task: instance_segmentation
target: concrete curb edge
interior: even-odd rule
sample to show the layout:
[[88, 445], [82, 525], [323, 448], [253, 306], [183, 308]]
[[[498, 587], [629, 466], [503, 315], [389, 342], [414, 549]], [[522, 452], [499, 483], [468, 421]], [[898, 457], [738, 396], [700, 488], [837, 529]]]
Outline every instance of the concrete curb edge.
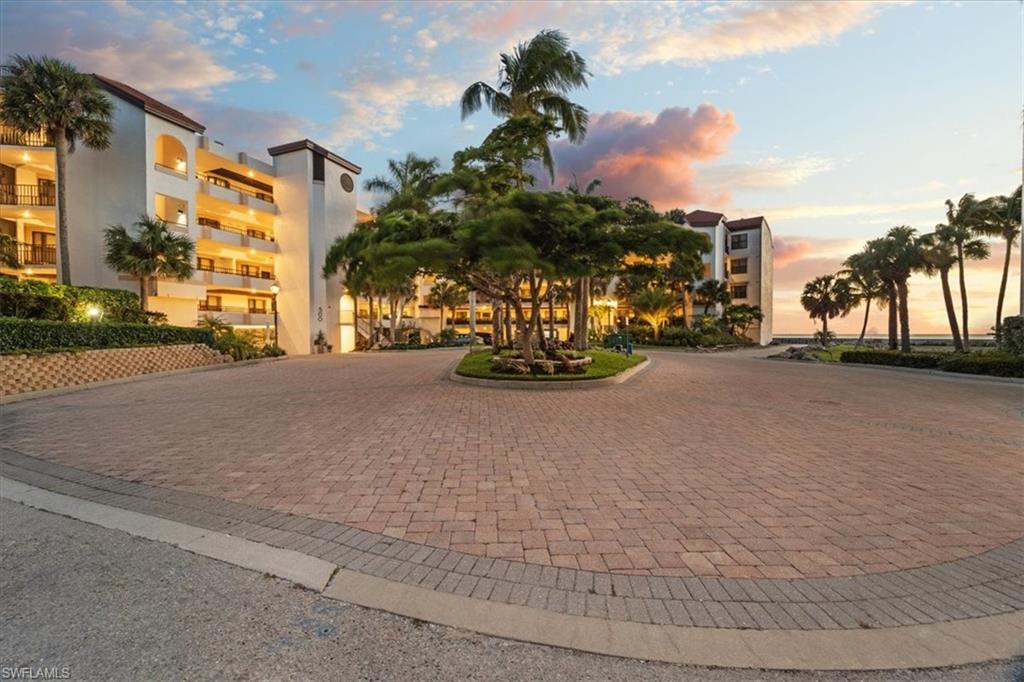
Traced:
[[484, 379], [459, 375], [454, 368], [458, 366], [458, 362], [454, 363], [453, 368], [448, 375], [448, 379], [453, 382], [477, 387], [524, 390], [566, 390], [595, 388], [624, 383], [648, 368], [653, 363], [649, 357], [642, 362], [615, 375], [598, 379], [582, 380], [554, 380], [544, 381]]

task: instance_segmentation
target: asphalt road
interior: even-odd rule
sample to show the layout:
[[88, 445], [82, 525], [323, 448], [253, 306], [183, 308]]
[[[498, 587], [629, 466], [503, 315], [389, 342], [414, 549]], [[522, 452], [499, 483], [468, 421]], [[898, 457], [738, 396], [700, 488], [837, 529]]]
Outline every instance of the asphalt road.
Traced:
[[235, 680], [674, 680], [728, 681], [779, 680], [931, 680], [956, 681], [1024, 680], [1024, 660], [934, 671], [859, 673], [789, 673], [685, 667], [612, 658], [485, 637], [329, 600], [286, 582], [154, 542], [0, 500], [0, 679], [11, 679], [10, 668], [69, 668], [71, 679], [106, 680], [230, 679]]

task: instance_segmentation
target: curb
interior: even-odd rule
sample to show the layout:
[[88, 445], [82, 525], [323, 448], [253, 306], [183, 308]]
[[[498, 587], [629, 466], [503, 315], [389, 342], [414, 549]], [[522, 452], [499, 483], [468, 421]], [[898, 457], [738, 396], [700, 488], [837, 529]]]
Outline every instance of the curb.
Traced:
[[560, 613], [429, 590], [341, 568], [323, 559], [214, 531], [60, 494], [0, 477], [0, 497], [35, 508], [177, 546], [181, 549], [294, 582], [327, 597], [436, 623], [505, 638], [602, 654], [679, 664], [786, 670], [871, 670], [954, 666], [1020, 656], [1024, 639], [1024, 611], [935, 624], [863, 630], [771, 631], [688, 627], [622, 622]]
[[92, 389], [150, 379], [240, 367], [249, 365], [287, 360], [290, 356], [279, 356], [221, 363], [166, 371], [140, 374], [102, 381], [60, 387], [10, 395], [0, 395], [0, 405], [7, 405], [28, 400], [58, 396]]
[[479, 387], [490, 388], [529, 390], [566, 390], [594, 388], [624, 383], [649, 367], [652, 362], [648, 357], [642, 362], [615, 375], [598, 379], [582, 380], [542, 380], [538, 381], [485, 379], [460, 375], [453, 368], [447, 377], [452, 382]]
[[999, 383], [1013, 385], [1024, 385], [1024, 379], [1013, 377], [1003, 377], [968, 374], [929, 369], [918, 369], [903, 367], [897, 367], [881, 365], [873, 365], [865, 363], [851, 363], [816, 361], [816, 362], [769, 356], [763, 359], [781, 362], [785, 362], [809, 366], [816, 366], [835, 367], [856, 370], [899, 372], [919, 376], [923, 375], [963, 382]]

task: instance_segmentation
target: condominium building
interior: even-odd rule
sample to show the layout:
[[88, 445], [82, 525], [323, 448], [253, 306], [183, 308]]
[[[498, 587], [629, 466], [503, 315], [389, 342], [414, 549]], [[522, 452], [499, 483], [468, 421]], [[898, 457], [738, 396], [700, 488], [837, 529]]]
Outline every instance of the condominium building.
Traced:
[[[109, 268], [105, 263], [104, 229], [111, 224], [131, 225], [144, 213], [165, 220], [170, 229], [190, 237], [196, 245], [195, 275], [188, 280], [158, 279], [152, 283], [150, 308], [167, 314], [169, 323], [190, 326], [208, 315], [269, 339], [275, 324], [273, 290], [277, 289], [278, 344], [291, 354], [310, 353], [320, 332], [336, 353], [355, 349], [355, 301], [345, 295], [337, 278], [324, 279], [321, 272], [327, 249], [336, 238], [350, 231], [357, 220], [357, 179], [360, 167], [307, 139], [270, 147], [265, 159], [229, 148], [208, 134], [202, 123], [124, 83], [95, 76], [114, 104], [113, 133], [110, 148], [100, 151], [81, 146], [68, 159], [69, 264], [73, 284], [138, 290], [138, 282]], [[22, 135], [4, 129], [0, 145], [0, 231], [14, 239], [18, 268], [3, 267], [2, 275], [55, 281], [57, 272], [55, 158], [52, 142], [41, 135]]]

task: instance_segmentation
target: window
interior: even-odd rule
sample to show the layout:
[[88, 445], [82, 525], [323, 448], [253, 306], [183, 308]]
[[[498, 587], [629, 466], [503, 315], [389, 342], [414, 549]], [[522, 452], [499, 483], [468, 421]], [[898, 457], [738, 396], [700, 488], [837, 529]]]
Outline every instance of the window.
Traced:
[[731, 270], [732, 274], [744, 274], [748, 272], [748, 259], [746, 258], [731, 259]]
[[325, 157], [321, 154], [314, 152], [313, 155], [313, 180], [323, 182], [325, 178]]
[[258, 265], [240, 264], [240, 271], [243, 276], [259, 277], [260, 273], [260, 269]]
[[703, 268], [703, 279], [707, 280], [712, 277], [712, 267], [710, 263], [704, 263]]
[[200, 302], [199, 307], [200, 311], [220, 311], [222, 307], [222, 300], [220, 296], [212, 295], [207, 295], [206, 300]]
[[748, 234], [744, 232], [744, 233], [735, 234], [731, 235], [730, 244], [731, 249], [746, 249], [748, 246]]
[[747, 285], [736, 285], [731, 288], [731, 297], [734, 299], [747, 299]]
[[265, 299], [255, 298], [249, 298], [248, 303], [249, 313], [267, 313], [267, 303]]
[[201, 270], [212, 271], [214, 268], [214, 260], [211, 258], [201, 257], [197, 257], [197, 262], [196, 269]]
[[266, 233], [260, 230], [250, 228], [246, 231], [248, 236], [257, 238], [262, 240], [266, 240]]

